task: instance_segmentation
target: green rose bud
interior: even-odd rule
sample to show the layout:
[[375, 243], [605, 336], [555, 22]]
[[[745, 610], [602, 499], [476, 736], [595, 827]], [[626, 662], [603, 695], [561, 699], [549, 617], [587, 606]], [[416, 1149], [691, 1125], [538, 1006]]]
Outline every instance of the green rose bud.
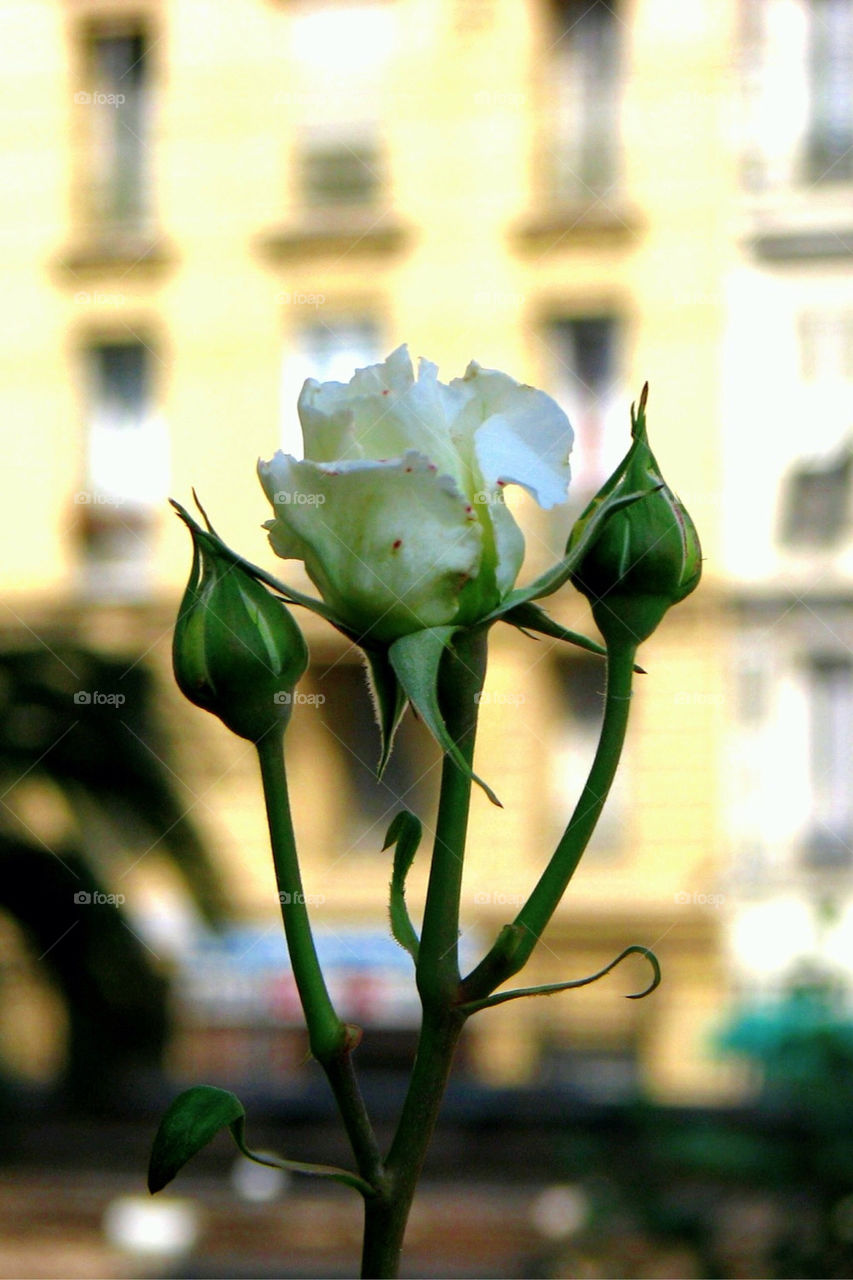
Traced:
[[647, 439], [645, 418], [648, 384], [642, 391], [637, 415], [631, 407], [633, 442], [625, 458], [576, 523], [569, 538], [567, 553], [577, 544], [589, 519], [608, 497], [622, 493], [645, 495], [611, 515], [571, 576], [574, 584], [590, 601], [595, 620], [606, 641], [637, 645], [654, 631], [668, 609], [694, 591], [701, 577], [701, 549], [697, 532], [687, 510], [664, 481]]
[[291, 713], [294, 687], [308, 665], [308, 652], [302, 633], [286, 607], [231, 555], [213, 532], [201, 529], [181, 508], [175, 507], [190, 530], [193, 540], [193, 560], [190, 579], [180, 608], [173, 639], [173, 668], [178, 687], [192, 703], [217, 715], [231, 731], [255, 743], [276, 726], [286, 725]]

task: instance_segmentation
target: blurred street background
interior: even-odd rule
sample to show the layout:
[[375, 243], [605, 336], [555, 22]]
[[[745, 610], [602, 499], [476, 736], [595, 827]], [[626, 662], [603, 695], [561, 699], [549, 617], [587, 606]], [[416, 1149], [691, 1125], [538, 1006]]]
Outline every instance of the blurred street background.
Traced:
[[[295, 401], [305, 377], [344, 380], [405, 342], [450, 381], [473, 359], [549, 391], [569, 413], [576, 434], [570, 504], [545, 515], [517, 492], [509, 498], [528, 539], [523, 580], [561, 555], [573, 519], [628, 447], [630, 405], [648, 379], [651, 443], [703, 536], [704, 583], [643, 648], [626, 756], [606, 813], [566, 899], [524, 976], [532, 984], [585, 976], [635, 942], [656, 950], [665, 979], [648, 1001], [625, 1001], [648, 977], [637, 957], [591, 988], [487, 1011], [469, 1024], [409, 1234], [405, 1275], [516, 1277], [824, 1277], [853, 1269], [853, 0], [0, 0], [0, 433], [0, 1277], [352, 1276], [359, 1252], [360, 1202], [348, 1189], [285, 1181], [240, 1161], [224, 1135], [154, 1201], [143, 1187], [149, 1144], [162, 1109], [181, 1088], [205, 1081], [241, 1095], [251, 1144], [301, 1160], [347, 1161], [330, 1095], [308, 1052], [281, 931], [253, 749], [180, 698], [170, 675], [171, 629], [190, 564], [188, 537], [166, 503], [198, 493], [222, 537], [250, 559], [304, 588], [300, 567], [274, 560], [261, 525], [270, 513], [254, 472], [257, 456], [302, 451]], [[319, 949], [342, 1014], [366, 1028], [357, 1059], [369, 1104], [387, 1138], [400, 1104], [419, 1022], [409, 957], [388, 938], [386, 826], [402, 804], [433, 821], [439, 759], [421, 725], [408, 717], [383, 784], [372, 776], [379, 746], [359, 655], [312, 615], [299, 614], [313, 657], [287, 739], [295, 816]], [[495, 630], [477, 762], [506, 808], [475, 795], [463, 904], [463, 952], [472, 966], [525, 898], [571, 813], [597, 740], [604, 672], [599, 659], [506, 629]], [[585, 601], [568, 586], [548, 603], [565, 626], [592, 629]], [[414, 911], [423, 900], [428, 858], [409, 877]]]

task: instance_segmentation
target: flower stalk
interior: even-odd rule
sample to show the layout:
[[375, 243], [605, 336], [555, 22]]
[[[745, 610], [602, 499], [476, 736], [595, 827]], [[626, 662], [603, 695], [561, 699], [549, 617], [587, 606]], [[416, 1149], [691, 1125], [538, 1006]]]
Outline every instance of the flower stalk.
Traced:
[[[597, 982], [633, 953], [651, 964], [652, 982], [629, 998], [647, 996], [660, 982], [659, 962], [647, 948], [633, 944], [592, 975], [535, 987], [498, 990], [525, 966], [568, 888], [607, 801], [626, 739], [638, 645], [698, 582], [702, 567], [698, 537], [689, 515], [663, 479], [646, 435], [644, 388], [627, 455], [575, 525], [562, 559], [525, 588], [514, 588], [524, 542], [503, 500], [503, 484], [520, 483], [546, 508], [564, 499], [572, 434], [567, 419], [549, 397], [477, 365], [446, 387], [423, 362], [416, 382], [404, 347], [381, 365], [358, 371], [349, 385], [307, 383], [299, 400], [307, 451], [303, 461], [279, 454], [259, 470], [276, 516], [266, 525], [278, 555], [303, 561], [323, 600], [292, 590], [226, 547], [208, 523], [206, 531], [178, 507], [193, 537], [193, 567], [176, 626], [173, 654], [176, 679], [184, 694], [257, 748], [282, 920], [312, 1054], [326, 1073], [350, 1142], [358, 1172], [252, 1152], [244, 1138], [245, 1112], [237, 1097], [213, 1086], [197, 1086], [174, 1100], [155, 1139], [148, 1185], [156, 1192], [218, 1131], [226, 1126], [249, 1159], [350, 1185], [366, 1202], [362, 1275], [382, 1280], [397, 1276], [409, 1213], [465, 1023], [475, 1013], [510, 1000], [554, 994]], [[391, 1145], [383, 1157], [357, 1082], [354, 1055], [362, 1034], [336, 1012], [322, 971], [305, 901], [288, 794], [283, 744], [296, 684], [308, 665], [308, 647], [286, 604], [310, 608], [366, 653], [382, 744], [380, 773], [405, 709], [411, 705], [443, 751], [439, 804], [420, 937], [405, 902], [405, 880], [422, 836], [419, 819], [403, 809], [391, 822], [384, 848], [394, 845], [389, 908], [392, 934], [413, 959], [423, 1017], [412, 1072]], [[472, 770], [489, 630], [497, 621], [605, 656], [606, 685], [599, 741], [585, 786], [553, 855], [518, 913], [467, 977], [461, 975], [459, 958], [461, 892], [472, 785], [476, 781], [495, 804], [498, 796]], [[536, 603], [569, 582], [588, 597], [604, 646], [559, 625]]]
[[366, 1206], [362, 1275], [366, 1277], [396, 1277], [405, 1229], [423, 1162], [435, 1127], [458, 1040], [467, 1016], [460, 1008], [461, 986], [458, 952], [460, 897], [472, 780], [470, 771], [477, 727], [478, 697], [485, 679], [488, 634], [482, 629], [463, 633], [445, 653], [439, 671], [438, 696], [447, 729], [469, 769], [465, 771], [449, 753], [444, 756], [435, 838], [416, 969], [417, 983], [424, 1011], [413, 1071], [395, 1135], [385, 1165], [386, 1191]]
[[342, 1021], [334, 1009], [318, 959], [304, 894], [291, 817], [283, 752], [284, 734], [283, 730], [269, 734], [257, 744], [281, 912], [293, 973], [306, 1021], [311, 1053], [324, 1069], [338, 1104], [361, 1175], [375, 1188], [383, 1182], [382, 1162], [374, 1132], [356, 1080], [351, 1054], [360, 1036], [360, 1029]]

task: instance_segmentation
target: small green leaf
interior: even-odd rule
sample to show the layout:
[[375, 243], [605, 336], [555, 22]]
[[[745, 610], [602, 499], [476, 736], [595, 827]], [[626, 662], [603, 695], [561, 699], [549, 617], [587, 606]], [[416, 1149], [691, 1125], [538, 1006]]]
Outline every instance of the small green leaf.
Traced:
[[288, 1160], [271, 1154], [254, 1153], [245, 1143], [245, 1111], [240, 1101], [234, 1094], [213, 1086], [201, 1085], [187, 1090], [175, 1099], [163, 1117], [155, 1137], [149, 1164], [148, 1189], [153, 1195], [171, 1182], [180, 1169], [222, 1129], [229, 1128], [239, 1150], [248, 1158], [257, 1163], [291, 1172], [333, 1179], [358, 1190], [364, 1195], [373, 1195], [373, 1187], [356, 1174], [333, 1166], [318, 1165]]
[[387, 849], [392, 843], [396, 844], [393, 863], [389, 908], [392, 936], [417, 962], [419, 938], [409, 916], [405, 900], [405, 881], [421, 839], [422, 827], [418, 818], [407, 810], [401, 810], [392, 821], [388, 829], [383, 849]]
[[174, 1100], [162, 1118], [153, 1145], [149, 1164], [148, 1179], [149, 1190], [153, 1195], [167, 1185], [185, 1164], [223, 1128], [232, 1127], [244, 1118], [244, 1109], [238, 1098], [230, 1092], [209, 1085], [200, 1085], [185, 1091]]
[[474, 773], [462, 755], [444, 723], [438, 700], [437, 686], [439, 665], [445, 649], [449, 646], [458, 628], [451, 626], [441, 626], [414, 632], [395, 640], [388, 651], [391, 664], [407, 697], [445, 754], [450, 755], [457, 767], [479, 784], [493, 804], [502, 808], [501, 802], [485, 782]]

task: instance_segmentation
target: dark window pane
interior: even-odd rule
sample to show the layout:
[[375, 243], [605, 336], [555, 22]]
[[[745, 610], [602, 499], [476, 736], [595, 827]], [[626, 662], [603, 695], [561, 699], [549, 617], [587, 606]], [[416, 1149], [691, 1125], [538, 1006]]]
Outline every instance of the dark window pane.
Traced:
[[377, 147], [362, 144], [353, 146], [341, 145], [310, 149], [302, 158], [304, 199], [309, 205], [371, 203], [376, 197], [380, 187], [380, 161]]
[[616, 177], [619, 129], [619, 24], [613, 7], [602, 0], [574, 0], [554, 5], [555, 18], [551, 48], [556, 80], [554, 88], [555, 136], [553, 140], [555, 196], [573, 200], [587, 199], [608, 189]]
[[848, 0], [811, 0], [811, 37], [809, 65], [811, 96], [811, 116], [807, 147], [807, 176], [810, 181], [824, 183], [850, 180], [853, 176], [853, 4]]
[[147, 415], [149, 395], [149, 374], [148, 351], [142, 343], [126, 344], [102, 344], [92, 349], [95, 378], [95, 407], [99, 420], [119, 428], [140, 426]]
[[[575, 441], [571, 458], [574, 492], [584, 493], [598, 488], [624, 451], [624, 406], [615, 401], [619, 373], [621, 328], [618, 318], [611, 315], [556, 317], [548, 327], [545, 342], [552, 364], [552, 373], [549, 389], [568, 414], [575, 433]], [[618, 427], [619, 441], [615, 451], [609, 447], [608, 429], [611, 422]]]
[[849, 865], [853, 859], [850, 848], [853, 843], [853, 664], [848, 658], [829, 655], [812, 659], [808, 670], [811, 728], [812, 828], [807, 842], [806, 861], [814, 866], [833, 867]]
[[603, 711], [603, 698], [605, 682], [605, 667], [603, 661], [592, 658], [559, 656], [554, 667], [561, 704], [559, 711], [560, 721], [568, 724], [571, 733], [598, 735]]
[[92, 82], [94, 201], [96, 217], [105, 222], [124, 225], [133, 224], [145, 214], [148, 204], [147, 159], [151, 144], [149, 121], [149, 82], [145, 38], [140, 32], [118, 35], [95, 35], [92, 41]]
[[838, 541], [848, 526], [849, 496], [853, 455], [847, 450], [837, 462], [824, 468], [800, 469], [789, 478], [784, 499], [782, 539], [784, 543], [793, 546], [829, 546]]
[[357, 806], [357, 812], [350, 815], [356, 848], [379, 852], [386, 829], [395, 813], [404, 806], [429, 822], [439, 779], [439, 752], [426, 732], [408, 712], [400, 725], [391, 757], [382, 779], [376, 777], [380, 743], [365, 673], [360, 664], [341, 662], [326, 668], [314, 669], [315, 688], [325, 699], [321, 706], [324, 724], [335, 740], [340, 763], [347, 777], [350, 793]]

